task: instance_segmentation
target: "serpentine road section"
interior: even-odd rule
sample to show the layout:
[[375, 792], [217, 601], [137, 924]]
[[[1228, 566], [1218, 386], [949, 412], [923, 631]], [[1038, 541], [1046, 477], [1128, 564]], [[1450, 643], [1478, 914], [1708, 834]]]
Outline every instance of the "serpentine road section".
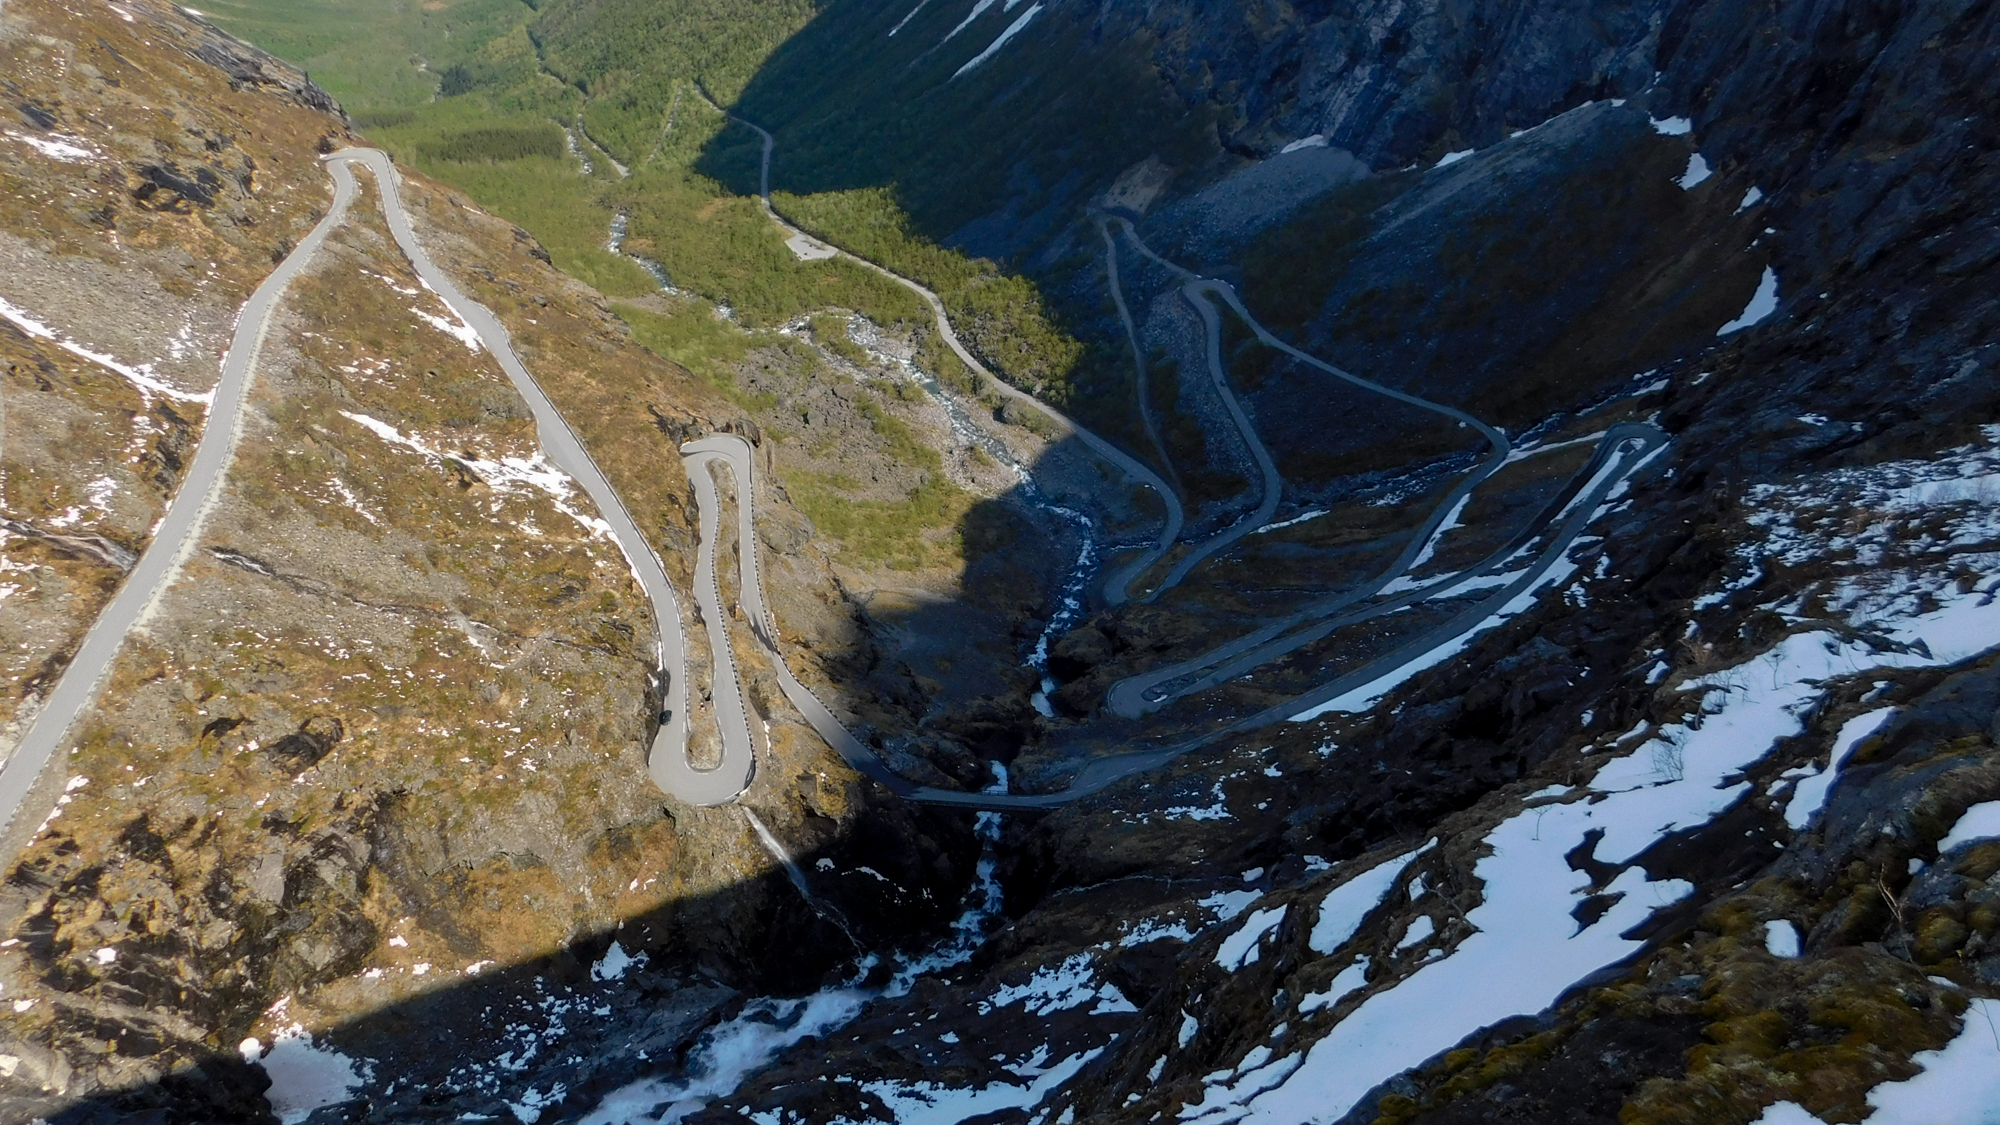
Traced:
[[683, 456], [701, 511], [702, 557], [712, 559], [717, 548], [718, 498], [709, 469], [717, 464], [730, 470], [737, 484], [737, 535], [742, 608], [756, 639], [765, 648], [784, 694], [820, 737], [850, 766], [899, 795], [918, 802], [995, 811], [1055, 808], [1105, 787], [1129, 774], [1160, 765], [1190, 747], [1105, 758], [1090, 764], [1069, 788], [1057, 793], [1030, 795], [975, 793], [919, 785], [893, 771], [878, 755], [848, 730], [815, 693], [796, 678], [783, 656], [775, 621], [765, 601], [754, 524], [754, 459], [749, 443], [735, 434], [715, 434], [683, 445]]
[[[1266, 347], [1274, 348], [1360, 388], [1448, 418], [1477, 430], [1493, 448], [1493, 455], [1444, 500], [1405, 554], [1394, 562], [1380, 584], [1386, 585], [1402, 573], [1422, 546], [1470, 491], [1505, 464], [1512, 448], [1501, 432], [1464, 411], [1408, 394], [1358, 376], [1300, 351], [1274, 336], [1248, 312], [1231, 286], [1224, 282], [1201, 277], [1154, 252], [1139, 235], [1129, 217], [1114, 216], [1140, 254], [1181, 279], [1183, 295], [1197, 311], [1204, 322], [1207, 362], [1212, 382], [1263, 476], [1263, 497], [1256, 512], [1185, 555], [1144, 600], [1150, 602], [1178, 584], [1199, 562], [1229, 547], [1268, 523], [1277, 510], [1282, 483], [1272, 458], [1230, 387], [1220, 357], [1220, 314], [1208, 297], [1219, 296]], [[1114, 300], [1122, 310], [1124, 305], [1115, 269], [1110, 274]], [[1377, 592], [1371, 587], [1339, 603], [1343, 605]], [[1339, 607], [1314, 603], [1322, 615]], [[1117, 253], [1107, 231], [1106, 240], [1114, 262]], [[1124, 320], [1129, 336], [1133, 331], [1129, 315]], [[1131, 341], [1135, 354], [1140, 346], [1134, 334]], [[1158, 678], [1167, 680], [1181, 673], [1173, 672]], [[1105, 230], [1106, 217], [1100, 217], [1100, 231]]]
[[1219, 283], [1191, 279], [1181, 291], [1198, 312], [1205, 326], [1206, 358], [1212, 382], [1260, 471], [1261, 497], [1257, 510], [1219, 534], [1210, 538], [1181, 558], [1155, 588], [1143, 600], [1150, 603], [1181, 582], [1194, 567], [1270, 522], [1281, 502], [1283, 482], [1274, 460], [1228, 382], [1220, 352], [1221, 325], [1218, 313], [1205, 294]]
[[[1143, 351], [1132, 315], [1123, 295], [1117, 246], [1105, 216], [1095, 216], [1095, 226], [1105, 247], [1109, 291], [1131, 348], [1135, 374], [1135, 397], [1142, 423], [1162, 467], [1177, 490], [1181, 484], [1161, 435], [1157, 417], [1151, 406], [1150, 378]], [[1122, 601], [1126, 593], [1122, 588], [1118, 592]]]
[[149, 616], [161, 593], [173, 582], [213, 508], [242, 429], [242, 412], [271, 313], [287, 288], [330, 233], [344, 218], [356, 189], [351, 177], [336, 175], [334, 197], [327, 214], [255, 290], [240, 311], [229, 348], [223, 355], [219, 378], [211, 394], [206, 421], [188, 469], [145, 550], [114, 597], [96, 619], [0, 773], [0, 830], [10, 825], [45, 766], [81, 714], [92, 703], [128, 632]]
[[775, 140], [767, 130], [718, 106], [703, 90], [702, 95], [711, 107], [757, 132], [762, 140], [759, 199], [764, 213], [792, 239], [805, 239], [805, 244], [843, 256], [905, 287], [921, 298], [932, 311], [940, 336], [957, 357], [1004, 397], [1038, 411], [1055, 423], [1059, 431], [1075, 436], [1100, 457], [1118, 467], [1131, 482], [1150, 488], [1161, 500], [1167, 513], [1156, 544], [1107, 578], [1104, 595], [1113, 605], [1125, 602], [1127, 585], [1168, 551], [1178, 539], [1185, 515], [1177, 492], [1152, 469], [1055, 408], [994, 375], [961, 342], [952, 327], [941, 299], [932, 290], [871, 260], [809, 235], [775, 209], [770, 198], [770, 167]]
[[[1666, 443], [1666, 435], [1652, 426], [1632, 424], [1613, 429], [1600, 446], [1600, 453], [1549, 523], [1555, 527], [1539, 553], [1501, 578], [1499, 589], [1390, 652], [1358, 666], [1311, 691], [1220, 728], [1174, 744], [1094, 759], [1062, 790], [1039, 794], [977, 793], [921, 786], [899, 775], [847, 729], [811, 690], [797, 680], [783, 657], [775, 622], [764, 600], [754, 527], [754, 461], [749, 443], [737, 435], [718, 434], [684, 445], [683, 452], [702, 512], [703, 554], [713, 558], [719, 506], [708, 468], [719, 463], [734, 473], [738, 488], [737, 525], [743, 608], [758, 641], [767, 650], [785, 695], [820, 736], [853, 768], [911, 801], [994, 811], [1017, 811], [1058, 808], [1224, 738], [1305, 715], [1326, 705], [1378, 695], [1414, 672], [1447, 659], [1487, 627], [1527, 608], [1601, 505]], [[1471, 572], [1428, 587], [1403, 604], [1493, 588]], [[1511, 562], [1529, 544], [1519, 540], [1506, 553]]]
[[[422, 279], [475, 333], [531, 408], [541, 449], [552, 462], [579, 482], [592, 500], [652, 606], [659, 634], [659, 661], [668, 718], [657, 729], [649, 757], [649, 775], [664, 791], [692, 805], [713, 806], [731, 801], [749, 786], [756, 758], [726, 639], [715, 647], [712, 695], [722, 746], [721, 760], [713, 769], [695, 769], [687, 759], [688, 699], [685, 640], [676, 593], [661, 564], [619, 497], [573, 431], [512, 350], [509, 332], [489, 310], [466, 296], [428, 256], [416, 239], [400, 200], [398, 174], [385, 154], [373, 149], [344, 149], [324, 159], [337, 180], [345, 175], [347, 164], [361, 164], [375, 174], [386, 220], [397, 243]], [[713, 558], [708, 559], [708, 587], [697, 599], [708, 618], [711, 638], [721, 637], [719, 596], [714, 593]]]
[[[1475, 489], [1506, 463], [1513, 449], [1503, 433], [1468, 413], [1364, 379], [1297, 349], [1274, 336], [1250, 314], [1228, 284], [1200, 277], [1154, 253], [1122, 215], [1118, 220], [1140, 254], [1183, 279], [1182, 293], [1203, 317], [1211, 378], [1265, 475], [1264, 498], [1257, 512], [1180, 560], [1146, 600], [1151, 600], [1180, 581], [1196, 563], [1248, 535], [1275, 515], [1278, 492], [1275, 465], [1229, 388], [1221, 366], [1219, 313], [1208, 297], [1217, 296], [1251, 329], [1260, 342], [1371, 393], [1441, 415], [1477, 430], [1491, 447], [1493, 453], [1442, 500], [1403, 551], [1375, 581], [1346, 593], [1316, 600], [1288, 616], [1191, 659], [1120, 681], [1107, 692], [1107, 706], [1124, 717], [1137, 717], [1185, 695], [1204, 690], [1320, 638], [1336, 627], [1397, 609], [1438, 592], [1436, 585], [1416, 592], [1420, 595], [1391, 606], [1381, 606], [1278, 642], [1279, 636], [1306, 622], [1324, 619], [1353, 604], [1375, 596], [1403, 577]], [[1615, 443], [1608, 435], [1599, 452], [1600, 459]]]
[[[1576, 498], [1632, 440], [1645, 441], [1649, 451], [1664, 437], [1652, 426], [1628, 423], [1607, 430], [1592, 458], [1564, 490], [1508, 544], [1467, 569], [1417, 585], [1405, 585], [1407, 570], [1438, 534], [1441, 521], [1459, 510], [1459, 500], [1469, 488], [1464, 484], [1440, 506], [1383, 575], [1357, 589], [1318, 599], [1297, 611], [1194, 658], [1117, 681], [1107, 692], [1107, 707], [1115, 713], [1132, 719], [1163, 707], [1173, 700], [1213, 688], [1329, 635], [1337, 629], [1463, 591], [1507, 571], [1523, 548], [1576, 504]], [[1381, 595], [1392, 586], [1403, 587], [1390, 597], [1349, 610], [1353, 605]], [[1488, 474], [1480, 474], [1469, 483], [1476, 484]]]

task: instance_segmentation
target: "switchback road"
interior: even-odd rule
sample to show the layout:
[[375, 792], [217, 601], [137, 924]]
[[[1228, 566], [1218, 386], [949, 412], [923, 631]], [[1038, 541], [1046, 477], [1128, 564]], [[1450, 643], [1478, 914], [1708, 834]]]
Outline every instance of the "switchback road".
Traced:
[[531, 408], [541, 446], [550, 461], [579, 482], [598, 509], [650, 603], [657, 624], [666, 721], [658, 725], [649, 757], [649, 774], [663, 790], [693, 805], [727, 804], [747, 788], [755, 769], [755, 757], [732, 658], [721, 630], [719, 595], [715, 592], [712, 557], [709, 562], [707, 587], [698, 593], [711, 638], [722, 640], [714, 649], [711, 695], [722, 744], [721, 761], [712, 769], [695, 769], [686, 755], [689, 707], [686, 642], [676, 593], [660, 561], [604, 474], [512, 349], [510, 335], [491, 312], [462, 293], [419, 245], [401, 204], [398, 175], [386, 155], [373, 149], [345, 149], [327, 158], [330, 172], [340, 179], [349, 163], [365, 166], [375, 175], [384, 212], [393, 237], [422, 279], [475, 333]]
[[777, 212], [770, 199], [770, 168], [775, 139], [763, 128], [716, 105], [704, 92], [710, 106], [758, 133], [762, 140], [759, 199], [763, 210], [788, 236], [788, 242], [806, 246], [809, 256], [840, 255], [898, 283], [917, 295], [931, 310], [940, 336], [953, 353], [999, 395], [1042, 413], [1064, 436], [1074, 436], [1094, 453], [1119, 469], [1130, 482], [1150, 489], [1165, 507], [1165, 521], [1156, 544], [1106, 579], [1107, 599], [1116, 604], [1125, 600], [1124, 590], [1131, 580], [1165, 554], [1178, 539], [1185, 515], [1177, 492], [1153, 470], [1059, 410], [999, 378], [963, 345], [953, 328], [943, 302], [934, 291], [871, 260], [811, 236]]
[[228, 351], [224, 355], [195, 453], [151, 540], [113, 599], [101, 612], [0, 772], [0, 831], [11, 824], [45, 766], [95, 696], [130, 631], [150, 615], [162, 592], [174, 581], [213, 507], [241, 432], [243, 411], [271, 314], [287, 288], [331, 232], [343, 222], [356, 186], [344, 171], [335, 175], [335, 191], [329, 211], [255, 290], [240, 312]]

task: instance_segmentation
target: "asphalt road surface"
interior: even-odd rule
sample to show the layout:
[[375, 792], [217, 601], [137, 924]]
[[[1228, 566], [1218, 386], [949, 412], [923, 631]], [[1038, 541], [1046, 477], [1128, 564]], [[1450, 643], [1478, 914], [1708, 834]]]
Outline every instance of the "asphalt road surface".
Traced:
[[355, 182], [342, 171], [335, 174], [335, 192], [329, 211], [253, 293], [240, 312], [228, 351], [224, 354], [202, 433], [181, 483], [146, 548], [111, 601], [99, 615], [0, 772], [0, 830], [10, 826], [47, 763], [82, 714], [92, 704], [129, 631], [149, 616], [163, 591], [173, 583], [215, 503], [241, 431], [243, 411], [270, 316], [288, 286], [344, 217], [355, 193]]

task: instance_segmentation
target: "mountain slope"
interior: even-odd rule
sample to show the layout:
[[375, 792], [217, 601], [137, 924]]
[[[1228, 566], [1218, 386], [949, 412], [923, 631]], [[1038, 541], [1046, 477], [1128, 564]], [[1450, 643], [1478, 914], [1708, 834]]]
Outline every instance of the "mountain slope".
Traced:
[[[500, 316], [686, 589], [694, 519], [671, 458], [682, 440], [722, 428], [756, 438], [764, 484], [755, 501], [783, 650], [889, 767], [925, 784], [1047, 794], [1136, 749], [1166, 762], [1050, 812], [967, 818], [903, 803], [844, 769], [780, 698], [743, 621], [728, 621], [770, 740], [742, 809], [691, 809], [648, 795], [636, 756], [651, 728], [643, 610], [610, 548], [544, 493], [492, 470], [535, 451], [517, 403], [484, 357], [459, 348], [364, 206], [290, 301], [217, 535], [124, 663], [74, 760], [84, 779], [11, 876], [12, 1113], [259, 1115], [256, 1091], [298, 1118], [776, 1121], [1740, 1122], [1979, 1119], [2000, 977], [1996, 951], [2000, 382], [1995, 381], [2000, 164], [1984, 79], [2000, 64], [2000, 16], [1984, 4], [1308, 4], [837, 0], [820, 6], [561, 1], [497, 15], [428, 102], [399, 85], [378, 120], [387, 145], [550, 238], [555, 264], [602, 282], [617, 304], [548, 269], [533, 238], [414, 173], [405, 197], [442, 263]], [[83, 621], [92, 566], [157, 509], [141, 473], [168, 450], [89, 434], [148, 405], [75, 354], [27, 340], [9, 391], [38, 371], [54, 393], [7, 488], [36, 514], [9, 546], [84, 592], [37, 620]], [[899, 290], [770, 227], [751, 196], [763, 146], [746, 121], [774, 132], [774, 203], [818, 236], [931, 285], [994, 366], [1176, 470], [1190, 513], [1184, 540], [1116, 605], [1097, 584], [1152, 536], [1103, 471], [967, 378]], [[9, 0], [10, 39], [55, 81], [62, 10]], [[310, 1032], [354, 1066], [319, 1090], [284, 1077]], [[269, 158], [307, 195], [311, 128]], [[88, 237], [84, 216], [37, 253], [69, 270]], [[56, 206], [90, 185], [31, 172], [25, 196]], [[113, 147], [81, 114], [42, 145]], [[1119, 686], [1174, 665], [1187, 670], [1133, 707]], [[129, 493], [99, 517], [83, 501], [100, 472]], [[1219, 534], [1232, 538], [1176, 585], [1163, 577]], [[1497, 426], [1494, 439], [1367, 381]]]

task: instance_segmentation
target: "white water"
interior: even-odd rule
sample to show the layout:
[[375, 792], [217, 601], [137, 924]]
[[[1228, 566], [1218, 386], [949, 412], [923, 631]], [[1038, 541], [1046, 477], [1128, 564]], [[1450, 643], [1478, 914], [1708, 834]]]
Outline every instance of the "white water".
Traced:
[[866, 949], [853, 933], [844, 916], [835, 908], [816, 897], [811, 890], [802, 871], [791, 854], [754, 812], [746, 806], [742, 806], [743, 813], [762, 845], [783, 867], [790, 881], [803, 899], [817, 914], [838, 926], [859, 952]]
[[900, 368], [944, 409], [950, 427], [961, 442], [983, 452], [1009, 470], [1019, 482], [1018, 496], [1026, 505], [1046, 511], [1075, 528], [1083, 539], [1076, 559], [1056, 596], [1056, 609], [1042, 629], [1025, 662], [1040, 675], [1040, 688], [1030, 701], [1043, 716], [1054, 714], [1047, 697], [1057, 687], [1047, 673], [1048, 649], [1052, 639], [1062, 635], [1080, 619], [1086, 606], [1086, 592], [1100, 565], [1101, 552], [1097, 542], [1095, 522], [1080, 511], [1055, 502], [1040, 490], [1031, 471], [1016, 458], [1010, 448], [973, 419], [963, 405], [933, 376], [910, 361], [881, 350], [871, 325], [862, 318], [855, 319], [868, 328], [857, 336], [850, 324], [850, 338], [881, 362]]
[[637, 264], [650, 275], [661, 290], [670, 295], [676, 294], [680, 291], [674, 287], [663, 267], [653, 260], [636, 255], [623, 253], [622, 247], [629, 229], [629, 212], [619, 211], [612, 218], [606, 249], [613, 254], [626, 258]]
[[[995, 852], [1001, 821], [999, 813], [978, 813], [974, 828], [983, 848], [972, 885], [950, 935], [925, 953], [902, 959], [879, 990], [862, 986], [881, 962], [873, 953], [859, 959], [847, 981], [802, 998], [757, 998], [746, 1003], [737, 1015], [709, 1029], [688, 1053], [686, 1064], [677, 1075], [641, 1079], [608, 1094], [578, 1125], [672, 1125], [736, 1090], [743, 1082], [797, 1044], [832, 1033], [853, 1020], [875, 999], [905, 996], [919, 978], [964, 962], [983, 943], [1003, 905]], [[994, 763], [995, 782], [985, 791], [1005, 793], [1008, 785], [1005, 767]], [[745, 809], [754, 828], [760, 822]], [[765, 843], [783, 852], [772, 838]]]

